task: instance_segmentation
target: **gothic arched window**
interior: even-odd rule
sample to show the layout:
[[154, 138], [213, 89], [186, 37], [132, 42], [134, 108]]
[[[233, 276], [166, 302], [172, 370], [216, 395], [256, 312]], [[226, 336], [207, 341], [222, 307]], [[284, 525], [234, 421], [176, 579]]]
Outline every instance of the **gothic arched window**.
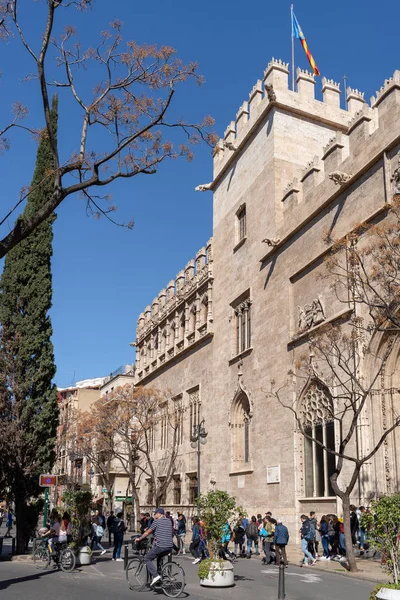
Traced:
[[314, 439], [304, 438], [304, 465], [305, 493], [306, 497], [325, 497], [334, 495], [330, 479], [335, 469], [335, 455], [325, 451], [316, 441], [323, 443], [325, 447], [335, 450], [334, 419], [334, 409], [331, 395], [327, 387], [318, 381], [313, 381], [304, 393], [300, 406], [300, 418], [304, 432]]
[[245, 392], [242, 391], [234, 398], [231, 409], [231, 434], [232, 456], [233, 463], [237, 466], [245, 466], [249, 464], [251, 460], [250, 451], [250, 426], [251, 412], [249, 400]]

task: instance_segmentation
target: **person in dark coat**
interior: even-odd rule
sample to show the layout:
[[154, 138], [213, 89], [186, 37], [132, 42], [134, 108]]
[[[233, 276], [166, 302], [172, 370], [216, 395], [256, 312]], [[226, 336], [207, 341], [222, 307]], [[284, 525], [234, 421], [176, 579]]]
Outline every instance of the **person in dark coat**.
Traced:
[[283, 562], [286, 567], [288, 566], [288, 562], [286, 552], [286, 547], [288, 543], [289, 539], [289, 534], [288, 529], [283, 523], [282, 519], [278, 517], [274, 533], [274, 543], [276, 548], [277, 554], [277, 562], [279, 563]]

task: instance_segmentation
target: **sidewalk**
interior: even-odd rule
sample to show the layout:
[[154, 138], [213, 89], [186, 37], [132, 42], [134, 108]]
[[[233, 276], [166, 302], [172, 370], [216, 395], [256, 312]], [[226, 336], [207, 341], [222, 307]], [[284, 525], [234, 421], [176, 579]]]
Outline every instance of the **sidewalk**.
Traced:
[[[314, 566], [310, 567], [304, 567], [309, 571], [321, 571], [353, 578], [360, 579], [367, 581], [379, 583], [386, 583], [390, 582], [390, 577], [383, 571], [379, 560], [363, 558], [357, 558], [356, 560], [358, 571], [359, 572], [353, 573], [348, 572], [345, 568], [341, 566], [339, 562], [334, 560], [328, 560], [324, 561], [318, 560]], [[299, 547], [290, 544], [287, 548], [287, 554], [289, 562], [294, 565], [299, 565], [304, 556]]]

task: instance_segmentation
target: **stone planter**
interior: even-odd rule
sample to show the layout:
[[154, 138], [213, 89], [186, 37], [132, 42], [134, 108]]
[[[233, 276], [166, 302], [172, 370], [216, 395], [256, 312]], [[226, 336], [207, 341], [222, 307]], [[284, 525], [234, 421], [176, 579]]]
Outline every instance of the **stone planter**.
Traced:
[[84, 546], [79, 549], [79, 552], [77, 556], [77, 565], [90, 565], [92, 561], [92, 553], [89, 546]]
[[383, 587], [378, 591], [378, 592], [376, 596], [378, 600], [400, 600], [400, 590], [391, 589]]
[[233, 565], [228, 561], [224, 561], [222, 568], [222, 570], [219, 563], [216, 563], [215, 568], [211, 567], [210, 570], [209, 577], [200, 580], [200, 585], [206, 587], [230, 587], [235, 585], [234, 578]]

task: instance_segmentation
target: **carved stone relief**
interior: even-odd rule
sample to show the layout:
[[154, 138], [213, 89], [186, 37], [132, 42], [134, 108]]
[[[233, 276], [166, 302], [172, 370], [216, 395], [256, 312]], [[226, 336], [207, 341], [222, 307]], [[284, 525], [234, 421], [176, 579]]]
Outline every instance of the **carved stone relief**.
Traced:
[[400, 151], [397, 156], [398, 156], [398, 164], [391, 177], [391, 181], [393, 185], [393, 194], [396, 195], [400, 194]]
[[299, 312], [298, 323], [298, 328], [300, 332], [306, 331], [319, 324], [325, 320], [325, 314], [323, 305], [320, 296], [311, 302], [311, 304], [307, 304], [302, 307], [298, 307]]

